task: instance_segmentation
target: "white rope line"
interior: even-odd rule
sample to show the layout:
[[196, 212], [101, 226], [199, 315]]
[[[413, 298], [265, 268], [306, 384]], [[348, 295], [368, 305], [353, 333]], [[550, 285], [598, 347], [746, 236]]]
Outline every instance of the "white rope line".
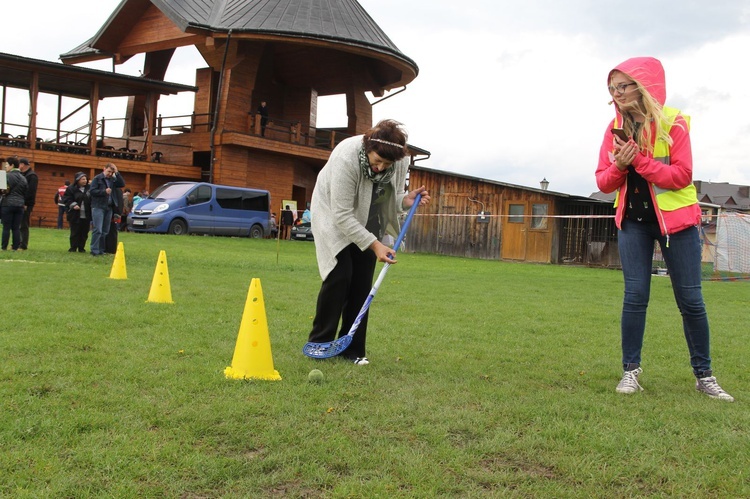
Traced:
[[609, 218], [611, 219], [615, 217], [614, 215], [535, 215], [531, 214], [517, 215], [504, 214], [500, 215], [494, 214], [486, 214], [482, 215], [478, 214], [425, 214], [416, 213], [415, 216], [420, 217], [466, 217], [477, 218], [481, 217], [490, 218], [500, 217], [513, 218], [555, 218], [588, 219], [602, 219]]

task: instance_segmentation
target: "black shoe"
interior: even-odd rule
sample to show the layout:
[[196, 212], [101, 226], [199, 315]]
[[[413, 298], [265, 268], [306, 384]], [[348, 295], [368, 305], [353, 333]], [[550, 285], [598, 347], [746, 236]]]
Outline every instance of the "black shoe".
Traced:
[[80, 253], [86, 253], [86, 250], [83, 248], [79, 248], [77, 251]]
[[73, 253], [77, 251], [75, 248], [71, 248], [67, 251]]

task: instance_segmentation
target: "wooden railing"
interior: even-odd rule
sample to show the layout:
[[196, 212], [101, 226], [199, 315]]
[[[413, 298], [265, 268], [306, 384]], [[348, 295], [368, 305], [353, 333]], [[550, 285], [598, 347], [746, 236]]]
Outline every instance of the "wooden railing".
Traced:
[[[150, 139], [151, 148], [149, 157], [147, 150], [147, 136], [128, 136], [127, 131], [131, 128], [127, 118], [102, 118], [96, 121], [94, 144], [90, 137], [91, 124], [86, 124], [70, 130], [56, 129], [41, 127], [36, 128], [34, 148], [39, 150], [99, 156], [140, 161], [152, 160], [160, 162], [162, 154], [158, 149], [171, 148], [189, 148], [193, 145], [170, 140], [168, 136], [186, 133], [211, 132], [212, 116], [208, 114], [194, 114], [167, 116], [159, 115], [156, 120], [154, 134]], [[339, 142], [351, 136], [343, 129], [306, 127], [298, 121], [286, 120], [276, 117], [269, 117], [264, 136], [261, 127], [261, 116], [255, 113], [249, 113], [248, 129], [240, 132], [262, 137], [267, 140], [288, 142], [310, 147], [332, 150]], [[32, 149], [28, 126], [9, 122], [0, 122], [0, 145], [25, 149]], [[114, 129], [123, 136], [107, 134]], [[10, 131], [16, 132], [15, 136]]]
[[308, 127], [306, 130], [300, 121], [285, 120], [269, 116], [265, 129], [265, 134], [263, 134], [260, 114], [252, 112], [248, 114], [248, 129], [250, 134], [261, 136], [274, 140], [288, 140], [289, 142], [312, 147], [323, 148], [331, 150], [340, 142], [351, 135], [340, 129]]

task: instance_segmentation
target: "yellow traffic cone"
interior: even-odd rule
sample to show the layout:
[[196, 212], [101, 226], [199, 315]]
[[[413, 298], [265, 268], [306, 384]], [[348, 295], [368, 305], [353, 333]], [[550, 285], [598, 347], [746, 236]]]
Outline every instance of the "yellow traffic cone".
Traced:
[[223, 370], [227, 379], [244, 379], [281, 380], [281, 376], [274, 368], [265, 308], [260, 279], [253, 278], [250, 285], [234, 353], [232, 360], [232, 365]]
[[161, 250], [159, 255], [147, 302], [164, 303], [173, 303], [171, 292], [166, 254], [164, 250]]
[[124, 247], [123, 243], [119, 241], [113, 264], [109, 278], [113, 279], [119, 279], [126, 280], [127, 276]]

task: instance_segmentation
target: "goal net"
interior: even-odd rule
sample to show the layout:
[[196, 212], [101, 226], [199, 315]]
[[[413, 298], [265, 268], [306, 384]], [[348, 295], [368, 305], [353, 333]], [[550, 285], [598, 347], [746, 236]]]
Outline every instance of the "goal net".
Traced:
[[708, 276], [704, 271], [704, 279], [711, 280], [750, 280], [750, 214], [723, 211], [716, 217], [715, 234], [708, 233], [704, 230], [702, 234], [704, 246], [704, 261], [708, 260], [713, 264]]

